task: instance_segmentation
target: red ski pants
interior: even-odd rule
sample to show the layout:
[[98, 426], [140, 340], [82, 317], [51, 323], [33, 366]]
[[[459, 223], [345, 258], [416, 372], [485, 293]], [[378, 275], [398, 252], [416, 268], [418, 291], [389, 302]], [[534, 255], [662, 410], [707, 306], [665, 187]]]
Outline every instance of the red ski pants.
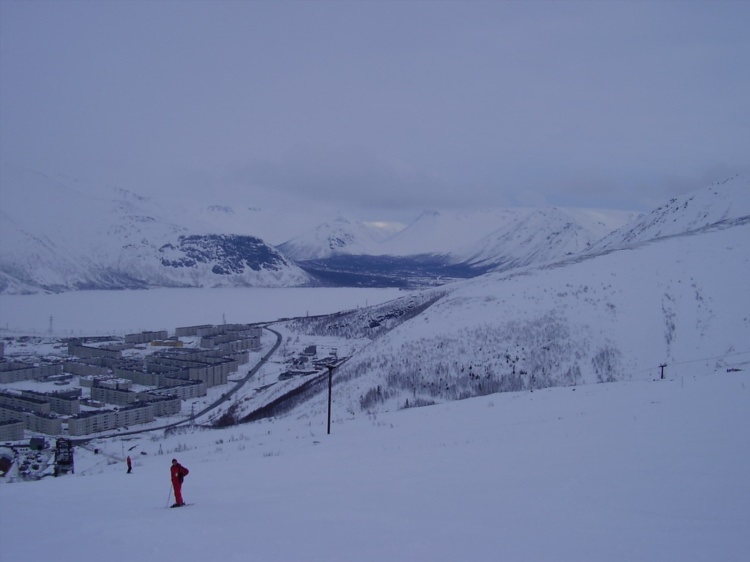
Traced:
[[184, 503], [181, 492], [182, 483], [177, 480], [172, 481], [175, 498], [175, 502], [179, 505]]

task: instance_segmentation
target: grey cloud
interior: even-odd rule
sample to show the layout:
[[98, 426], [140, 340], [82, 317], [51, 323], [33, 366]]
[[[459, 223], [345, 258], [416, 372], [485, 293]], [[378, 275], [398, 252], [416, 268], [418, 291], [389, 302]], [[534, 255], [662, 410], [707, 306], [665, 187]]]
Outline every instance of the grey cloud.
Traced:
[[539, 201], [557, 205], [612, 206], [642, 210], [652, 202], [747, 169], [750, 138], [750, 78], [748, 74], [750, 2], [207, 2], [66, 2], [0, 2], [0, 160], [154, 191], [222, 190], [306, 200], [386, 214], [435, 207], [489, 206]]

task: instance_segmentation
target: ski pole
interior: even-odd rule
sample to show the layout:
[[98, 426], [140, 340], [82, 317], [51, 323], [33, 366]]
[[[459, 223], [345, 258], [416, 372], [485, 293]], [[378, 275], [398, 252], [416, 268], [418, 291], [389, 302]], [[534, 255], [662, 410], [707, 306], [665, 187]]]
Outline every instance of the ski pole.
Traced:
[[169, 504], [170, 498], [172, 494], [173, 488], [173, 484], [170, 484], [170, 487], [166, 504], [168, 508], [169, 506]]

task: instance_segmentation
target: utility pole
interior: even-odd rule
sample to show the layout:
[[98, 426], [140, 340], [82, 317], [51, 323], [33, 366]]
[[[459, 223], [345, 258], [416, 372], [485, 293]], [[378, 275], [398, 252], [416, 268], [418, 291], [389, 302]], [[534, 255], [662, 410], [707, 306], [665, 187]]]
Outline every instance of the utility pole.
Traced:
[[327, 434], [331, 434], [331, 418], [332, 396], [332, 375], [334, 367], [330, 365], [327, 366], [328, 372], [328, 413]]
[[665, 377], [665, 373], [664, 371], [667, 365], [668, 364], [660, 364], [659, 366], [661, 370], [661, 373], [660, 378], [663, 380]]

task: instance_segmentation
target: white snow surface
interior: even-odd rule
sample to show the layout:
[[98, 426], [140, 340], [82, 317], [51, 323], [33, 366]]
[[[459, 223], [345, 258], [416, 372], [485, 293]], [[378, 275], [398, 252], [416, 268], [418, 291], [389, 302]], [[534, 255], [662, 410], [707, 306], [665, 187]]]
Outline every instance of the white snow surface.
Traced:
[[[149, 560], [378, 561], [382, 560], [647, 561], [738, 561], [750, 558], [750, 486], [746, 485], [750, 455], [750, 290], [750, 222], [743, 210], [745, 192], [740, 188], [726, 201], [733, 212], [696, 212], [679, 200], [663, 216], [671, 231], [655, 230], [627, 247], [611, 247], [544, 266], [490, 274], [432, 291], [443, 294], [433, 305], [367, 344], [335, 373], [332, 435], [326, 435], [326, 396], [320, 394], [283, 417], [221, 430], [189, 429], [166, 436], [161, 432], [95, 442], [100, 454], [77, 452], [76, 474], [38, 482], [0, 485], [0, 560], [37, 560], [62, 552], [76, 560]], [[190, 323], [218, 322], [227, 301], [239, 303], [229, 322], [255, 321], [243, 300], [257, 289], [244, 289], [216, 305], [213, 291], [195, 291], [187, 301], [212, 316], [191, 321], [173, 299], [190, 294], [172, 290], [161, 293], [164, 308], [126, 304], [141, 311], [144, 329], [162, 329]], [[457, 400], [448, 394], [471, 365], [477, 378], [508, 371], [512, 362], [523, 390]], [[62, 293], [40, 306], [40, 296], [0, 297], [0, 324], [23, 326], [24, 311], [43, 311]], [[189, 507], [170, 510], [169, 460], [176, 457], [191, 470], [183, 490]], [[295, 315], [306, 316], [301, 308], [340, 309], [360, 305], [363, 292], [342, 308], [335, 291], [308, 290]], [[363, 410], [360, 397], [391, 378], [406, 375], [411, 385]], [[263, 320], [292, 315], [283, 290], [261, 293]], [[434, 400], [435, 406], [402, 410], [405, 399]], [[51, 314], [38, 312], [27, 321], [43, 331]], [[125, 451], [137, 452], [134, 474], [125, 475]], [[91, 305], [90, 322], [102, 322], [111, 312]], [[128, 292], [128, 297], [152, 303], [151, 291]], [[664, 381], [659, 378], [661, 364], [667, 364]], [[352, 314], [371, 314], [366, 307]]]
[[[55, 555], [80, 562], [108, 559], [114, 561], [342, 561], [576, 561], [741, 561], [750, 556], [750, 488], [746, 484], [750, 457], [750, 383], [747, 372], [683, 376], [676, 372], [668, 380], [625, 382], [489, 396], [426, 408], [348, 419], [337, 405], [331, 436], [326, 434], [325, 418], [269, 421], [225, 429], [97, 443], [99, 455], [78, 451], [76, 474], [32, 483], [0, 485], [0, 560], [43, 560]], [[170, 510], [169, 464], [173, 456], [190, 469], [182, 491], [189, 506]], [[125, 474], [125, 453], [136, 459], [133, 474]]]

